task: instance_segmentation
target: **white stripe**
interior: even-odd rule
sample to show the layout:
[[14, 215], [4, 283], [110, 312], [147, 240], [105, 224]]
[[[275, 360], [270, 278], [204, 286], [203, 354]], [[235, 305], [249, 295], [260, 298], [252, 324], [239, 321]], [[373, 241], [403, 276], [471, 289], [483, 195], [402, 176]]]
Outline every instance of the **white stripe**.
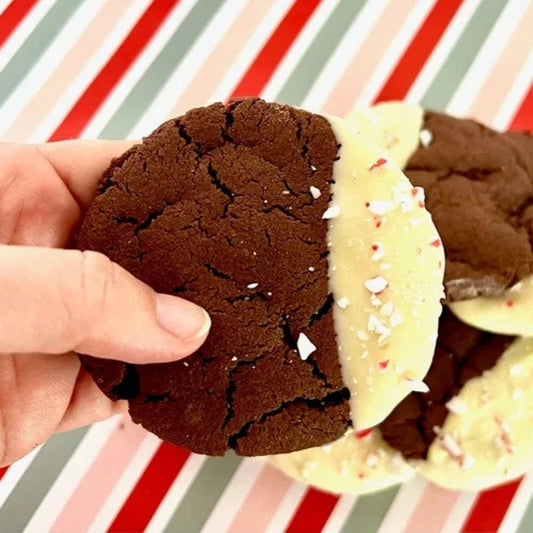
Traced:
[[49, 138], [72, 108], [78, 99], [108, 61], [139, 19], [150, 3], [150, 0], [131, 0], [131, 4], [121, 17], [116, 22], [109, 34], [103, 36], [102, 44], [97, 48], [87, 63], [69, 83], [62, 94], [58, 94], [56, 103], [35, 130], [28, 140], [30, 142], [41, 142]]
[[191, 454], [186, 461], [181, 470], [162, 500], [146, 528], [144, 533], [158, 533], [162, 532], [175, 511], [177, 507], [187, 492], [207, 458], [206, 456]]
[[305, 494], [308, 487], [302, 483], [292, 482], [276, 511], [273, 515], [264, 533], [278, 533], [285, 530], [293, 516]]
[[55, 480], [25, 528], [23, 533], [41, 533], [50, 529], [67, 502], [70, 496], [86, 473], [113, 431], [123, 418], [118, 415], [99, 423], [91, 426]]
[[462, 491], [460, 494], [454, 505], [450, 511], [446, 520], [439, 533], [457, 533], [467, 518], [476, 499], [478, 493], [473, 491]]
[[447, 106], [447, 112], [454, 115], [463, 116], [476, 98], [485, 80], [510, 39], [521, 20], [521, 16], [529, 6], [529, 0], [509, 0], [490, 32], [486, 40]]
[[342, 530], [343, 526], [350, 514], [357, 500], [356, 495], [343, 494], [345, 495], [341, 495], [321, 532], [322, 533], [337, 533]]
[[533, 473], [527, 473], [521, 482], [507, 510], [498, 530], [498, 533], [514, 533], [518, 527], [527, 508], [533, 494]]
[[0, 137], [5, 132], [23, 109], [27, 102], [32, 99], [63, 59], [65, 53], [72, 45], [91, 22], [94, 16], [102, 6], [105, 0], [84, 0], [80, 6], [54, 39], [38, 61], [31, 68], [23, 80], [4, 103], [0, 109]]
[[264, 461], [257, 458], [247, 458], [241, 462], [219, 499], [216, 505], [211, 512], [207, 521], [202, 529], [202, 533], [219, 533], [227, 530], [255, 482], [261, 472], [264, 465]]
[[330, 15], [337, 7], [341, 0], [331, 0], [326, 2], [322, 2], [315, 10], [277, 67], [272, 77], [266, 85], [262, 93], [264, 100], [274, 100], [281, 89], [319, 32]]
[[411, 11], [398, 33], [392, 40], [386, 52], [383, 57], [376, 66], [373, 73], [366, 84], [355, 104], [357, 106], [369, 105], [373, 101], [405, 51], [418, 31], [428, 14], [434, 6], [436, 0], [431, 1], [425, 0], [418, 0]]
[[0, 481], [0, 509], [8, 497], [28, 468], [39, 451], [43, 447], [41, 445], [28, 454], [11, 465]]
[[417, 78], [411, 87], [406, 97], [407, 102], [418, 102], [422, 97], [432, 82], [438, 72], [448, 57], [456, 42], [469, 22], [474, 12], [479, 6], [481, 0], [465, 0], [458, 9], [454, 17], [444, 32], [442, 37], [430, 56]]
[[493, 127], [500, 129], [506, 128], [518, 110], [518, 107], [529, 91], [533, 78], [533, 47], [522, 68], [516, 77], [513, 84], [510, 89], [493, 121]]
[[83, 131], [81, 138], [92, 138], [97, 137], [143, 75], [157, 57], [179, 26], [187, 16], [196, 3], [196, 0], [181, 0], [171, 11], [161, 26], [123, 77], [115, 86], [109, 96]]
[[377, 533], [398, 533], [405, 530], [400, 530], [399, 526], [405, 526], [409, 518], [412, 514], [428, 483], [422, 478], [418, 476], [411, 481], [402, 485], [385, 516]]
[[41, 0], [31, 9], [15, 30], [9, 37], [1, 48], [0, 59], [0, 72], [4, 68], [39, 23], [54, 4], [56, 0]]
[[[131, 135], [135, 138], [145, 135], [166, 119], [169, 111], [182, 93], [189, 87], [191, 81], [214, 50], [229, 27], [240, 14], [246, 4], [246, 0], [227, 0], [216, 13], [183, 60], [175, 69], [162, 89], [153, 101], [147, 111], [135, 127]], [[204, 103], [199, 101], [199, 105]]]
[[270, 36], [279, 24], [294, 2], [289, 2], [286, 0], [273, 0], [271, 8], [263, 18], [261, 22], [245, 44], [244, 42], [242, 50], [233, 63], [228, 69], [227, 73], [217, 86], [208, 100], [210, 102], [223, 101], [227, 100], [235, 87], [264, 45]]
[[111, 492], [105, 502], [96, 515], [87, 533], [100, 533], [107, 530], [135, 486], [137, 482], [160, 445], [161, 441], [151, 434], [148, 434], [142, 442], [134, 456], [114, 486]]
[[384, 0], [377, 2], [366, 2], [357, 16], [350, 25], [342, 39], [326, 63], [319, 76], [304, 100], [302, 107], [312, 110], [317, 110], [324, 106], [332, 91], [339, 81], [350, 63], [374, 26], [388, 5], [391, 0]]

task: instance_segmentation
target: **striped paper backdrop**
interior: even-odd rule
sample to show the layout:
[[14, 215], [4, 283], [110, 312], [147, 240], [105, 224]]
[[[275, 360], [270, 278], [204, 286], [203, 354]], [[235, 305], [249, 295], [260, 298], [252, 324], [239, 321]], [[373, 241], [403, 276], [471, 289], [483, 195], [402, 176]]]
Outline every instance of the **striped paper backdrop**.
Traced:
[[[420, 102], [427, 107], [475, 117], [498, 128], [533, 129], [533, 0], [31, 0], [0, 0], [0, 138], [11, 141], [32, 142], [78, 137], [139, 138], [165, 119], [195, 106], [239, 95], [254, 95], [341, 115], [356, 105], [397, 98]], [[480, 493], [444, 491], [420, 479], [375, 495], [335, 497], [297, 484], [257, 459], [205, 458], [161, 442], [124, 419], [114, 418], [97, 425], [58, 435], [8, 469], [0, 469], [0, 533], [152, 532], [309, 533], [436, 533], [533, 532], [533, 474], [496, 489]]]

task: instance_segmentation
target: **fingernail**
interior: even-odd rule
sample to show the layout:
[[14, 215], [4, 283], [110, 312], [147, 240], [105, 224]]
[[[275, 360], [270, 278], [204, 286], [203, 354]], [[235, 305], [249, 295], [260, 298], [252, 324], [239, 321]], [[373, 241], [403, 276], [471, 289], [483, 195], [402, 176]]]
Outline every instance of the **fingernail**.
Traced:
[[165, 294], [158, 294], [156, 296], [156, 310], [158, 323], [165, 329], [185, 342], [191, 342], [204, 337], [210, 329], [211, 323], [210, 317], [204, 309], [197, 305], [191, 302], [181, 298]]

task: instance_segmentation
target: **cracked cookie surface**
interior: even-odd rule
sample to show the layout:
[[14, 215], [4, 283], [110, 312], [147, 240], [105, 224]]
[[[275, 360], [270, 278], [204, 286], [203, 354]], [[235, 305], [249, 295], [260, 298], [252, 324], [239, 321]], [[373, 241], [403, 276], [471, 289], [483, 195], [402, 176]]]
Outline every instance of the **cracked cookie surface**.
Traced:
[[[84, 220], [76, 240], [78, 248], [101, 251], [158, 291], [176, 294], [204, 306], [212, 318], [212, 330], [203, 348], [183, 361], [159, 365], [133, 365], [81, 356], [99, 386], [109, 397], [129, 399], [131, 418], [164, 439], [202, 454], [219, 455], [232, 448], [241, 456], [281, 453], [319, 445], [340, 437], [349, 426], [349, 393], [342, 381], [337, 351], [327, 273], [327, 221], [321, 218], [329, 203], [332, 171], [339, 147], [329, 124], [323, 117], [288, 107], [252, 99], [194, 109], [182, 117], [167, 122], [113, 163], [104, 175], [97, 195]], [[305, 361], [300, 358], [296, 344], [300, 333], [312, 338], [317, 348]], [[317, 199], [311, 195], [310, 186], [322, 191]]]

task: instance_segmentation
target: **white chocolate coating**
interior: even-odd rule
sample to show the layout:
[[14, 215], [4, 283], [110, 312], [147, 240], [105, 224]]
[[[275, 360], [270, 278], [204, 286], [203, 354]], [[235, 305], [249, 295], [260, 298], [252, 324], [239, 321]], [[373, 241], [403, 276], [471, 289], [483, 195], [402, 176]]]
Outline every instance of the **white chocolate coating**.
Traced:
[[423, 191], [413, 186], [385, 152], [359, 134], [353, 132], [348, 123], [335, 117], [327, 117], [341, 146], [339, 159], [335, 164], [332, 202], [325, 215], [329, 218], [330, 264], [330, 284], [335, 301], [334, 316], [344, 383], [352, 391], [351, 404], [352, 419], [358, 430], [378, 425], [410, 391], [424, 389], [423, 379], [430, 365], [433, 356], [441, 307], [444, 254], [437, 231], [423, 203]]
[[414, 475], [414, 471], [405, 461], [399, 452], [395, 451], [385, 444], [381, 438], [378, 431], [372, 431], [366, 436], [360, 438], [351, 430], [347, 435], [328, 445], [270, 457], [270, 461], [290, 477], [299, 481], [311, 484], [324, 490], [335, 493], [341, 493], [362, 494], [381, 490], [389, 486], [409, 480]]
[[437, 438], [430, 447], [427, 460], [418, 462], [415, 466], [418, 472], [439, 485], [453, 489], [467, 489], [478, 490], [516, 478], [533, 467], [533, 432], [531, 428], [533, 409], [533, 338], [524, 338], [517, 340], [507, 349], [493, 368], [470, 380], [463, 386], [457, 398], [464, 408], [458, 413], [450, 412]]
[[479, 297], [474, 299], [451, 303], [449, 307], [460, 320], [479, 329], [495, 333], [522, 336], [533, 336], [533, 275], [521, 281], [498, 297]]

